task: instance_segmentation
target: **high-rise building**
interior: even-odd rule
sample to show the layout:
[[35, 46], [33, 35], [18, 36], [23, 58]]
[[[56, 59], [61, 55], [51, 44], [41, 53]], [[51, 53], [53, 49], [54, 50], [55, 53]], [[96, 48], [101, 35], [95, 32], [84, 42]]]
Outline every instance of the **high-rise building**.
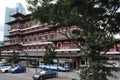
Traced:
[[[5, 16], [5, 23], [6, 23], [10, 21], [14, 20], [14, 18], [10, 16], [18, 12], [24, 14], [26, 14], [25, 9], [21, 3], [17, 3], [15, 8], [12, 8], [6, 7]], [[5, 36], [8, 35], [9, 35], [9, 27], [10, 29], [9, 25], [5, 24], [4, 27], [4, 41], [6, 41], [10, 39]]]

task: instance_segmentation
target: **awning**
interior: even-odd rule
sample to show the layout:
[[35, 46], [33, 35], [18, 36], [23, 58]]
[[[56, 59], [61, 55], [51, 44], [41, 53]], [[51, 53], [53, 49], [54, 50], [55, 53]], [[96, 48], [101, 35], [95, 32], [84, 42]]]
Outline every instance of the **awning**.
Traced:
[[57, 49], [54, 51], [80, 51], [80, 49]]
[[[120, 52], [106, 52], [107, 55], [108, 54], [120, 54]], [[101, 54], [104, 54], [105, 52], [101, 52]]]
[[23, 44], [23, 46], [28, 46], [37, 45], [48, 44], [52, 44], [52, 42], [42, 42], [36, 43], [38, 42], [34, 43], [28, 44]]

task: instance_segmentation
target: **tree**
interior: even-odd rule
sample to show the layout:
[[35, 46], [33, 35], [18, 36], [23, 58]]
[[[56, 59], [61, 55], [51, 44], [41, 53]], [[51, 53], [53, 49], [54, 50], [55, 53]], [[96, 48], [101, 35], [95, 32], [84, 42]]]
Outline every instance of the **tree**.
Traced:
[[11, 61], [9, 62], [13, 62], [14, 64], [18, 64], [16, 63], [20, 62], [20, 60], [19, 53], [18, 53], [14, 51], [12, 55], [11, 55], [9, 60]]
[[50, 46], [46, 45], [45, 48], [45, 53], [43, 57], [43, 60], [44, 64], [54, 64], [53, 60], [56, 58], [56, 54], [55, 49], [53, 46]]
[[[112, 65], [105, 60], [108, 59], [104, 56], [102, 56], [111, 48], [115, 41], [113, 35], [119, 33], [120, 29], [120, 15], [118, 11], [118, 10], [120, 6], [120, 1], [118, 0], [28, 0], [28, 5], [29, 3], [28, 10], [32, 12], [32, 17], [33, 19], [42, 23], [52, 24], [52, 25], [61, 27], [61, 28], [73, 26], [76, 26], [80, 29], [76, 30], [71, 31], [73, 32], [68, 32], [72, 34], [71, 36], [64, 34], [68, 39], [73, 39], [77, 37], [81, 37], [85, 40], [81, 41], [81, 45], [75, 44], [81, 49], [80, 54], [82, 56], [90, 57], [89, 66], [82, 69], [81, 73], [84, 74], [79, 76], [81, 76], [81, 80], [108, 80], [108, 76], [112, 77], [114, 76], [111, 72], [112, 70], [116, 70], [115, 69], [114, 67], [108, 67], [104, 65]], [[92, 70], [92, 75], [89, 75], [89, 74]], [[100, 53], [104, 51], [103, 55]]]

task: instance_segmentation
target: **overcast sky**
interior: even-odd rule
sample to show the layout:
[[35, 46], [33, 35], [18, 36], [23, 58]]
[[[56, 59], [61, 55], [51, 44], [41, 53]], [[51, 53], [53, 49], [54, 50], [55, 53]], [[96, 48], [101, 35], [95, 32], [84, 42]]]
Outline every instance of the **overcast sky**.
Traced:
[[5, 8], [7, 7], [11, 8], [15, 8], [17, 3], [19, 3], [20, 2], [27, 11], [26, 7], [27, 9], [27, 5], [26, 0], [1, 0], [0, 3], [0, 41], [3, 41], [4, 32], [4, 28], [5, 18]]

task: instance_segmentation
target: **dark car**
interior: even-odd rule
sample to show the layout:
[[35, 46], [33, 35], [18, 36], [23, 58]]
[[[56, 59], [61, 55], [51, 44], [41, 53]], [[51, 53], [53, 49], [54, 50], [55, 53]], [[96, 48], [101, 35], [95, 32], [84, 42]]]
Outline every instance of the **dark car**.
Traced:
[[33, 79], [36, 80], [43, 80], [49, 78], [56, 78], [57, 76], [57, 72], [55, 71], [47, 70], [43, 70], [38, 73], [33, 75]]
[[12, 68], [8, 71], [11, 73], [21, 73], [26, 72], [26, 68], [22, 66], [19, 66]]

